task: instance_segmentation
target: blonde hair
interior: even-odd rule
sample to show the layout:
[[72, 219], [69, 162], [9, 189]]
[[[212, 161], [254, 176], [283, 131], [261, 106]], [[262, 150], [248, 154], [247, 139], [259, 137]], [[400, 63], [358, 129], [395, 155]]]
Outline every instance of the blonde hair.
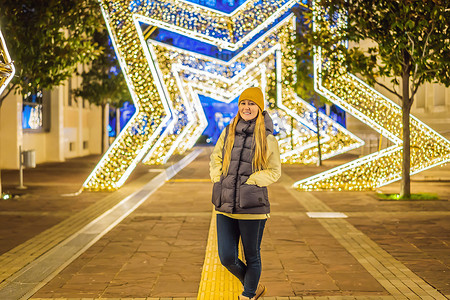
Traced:
[[[252, 162], [253, 171], [258, 171], [267, 168], [268, 157], [267, 156], [267, 146], [266, 129], [265, 124], [264, 117], [260, 109], [258, 115], [256, 118], [255, 128], [253, 134], [253, 139], [252, 150], [254, 150], [254, 154]], [[225, 142], [222, 172], [223, 175], [228, 175], [229, 167], [231, 159], [231, 152], [234, 145], [235, 135], [235, 130], [238, 122], [241, 118], [238, 112], [229, 125], [227, 137]]]

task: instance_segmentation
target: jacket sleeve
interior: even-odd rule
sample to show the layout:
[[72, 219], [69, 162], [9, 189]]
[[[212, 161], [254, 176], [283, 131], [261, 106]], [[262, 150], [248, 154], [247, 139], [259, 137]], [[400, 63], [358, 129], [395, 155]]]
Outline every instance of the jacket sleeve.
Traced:
[[254, 173], [247, 179], [246, 184], [255, 185], [262, 187], [267, 186], [275, 182], [280, 178], [281, 174], [281, 163], [278, 142], [273, 135], [268, 135], [267, 138], [269, 156], [268, 159], [268, 168]]
[[224, 129], [221, 134], [218, 140], [210, 157], [210, 176], [211, 180], [213, 183], [218, 182], [220, 181], [220, 177], [222, 172], [222, 154], [226, 129]]

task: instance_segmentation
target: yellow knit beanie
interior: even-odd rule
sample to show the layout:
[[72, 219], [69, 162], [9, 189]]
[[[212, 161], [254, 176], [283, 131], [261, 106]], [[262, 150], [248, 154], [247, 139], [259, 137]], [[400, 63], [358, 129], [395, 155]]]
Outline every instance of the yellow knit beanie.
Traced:
[[256, 103], [261, 110], [263, 112], [265, 107], [264, 102], [264, 96], [262, 90], [258, 87], [251, 87], [246, 89], [245, 89], [240, 96], [238, 102], [239, 103], [244, 100], [250, 100]]

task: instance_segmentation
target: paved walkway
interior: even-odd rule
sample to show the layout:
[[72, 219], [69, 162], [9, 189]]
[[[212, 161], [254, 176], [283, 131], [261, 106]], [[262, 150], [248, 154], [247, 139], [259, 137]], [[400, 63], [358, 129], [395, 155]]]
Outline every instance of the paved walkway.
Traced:
[[[240, 284], [219, 265], [216, 255], [214, 217], [210, 200], [211, 184], [208, 179], [208, 159], [211, 148], [206, 148], [197, 158], [151, 194], [140, 193], [167, 165], [149, 173], [147, 167], [141, 166], [123, 189], [114, 193], [83, 193], [76, 198], [63, 198], [54, 196], [55, 207], [48, 203], [41, 209], [37, 206], [25, 207], [26, 199], [0, 203], [2, 217], [0, 233], [11, 231], [8, 221], [35, 218], [35, 229], [30, 231], [26, 226], [17, 229], [12, 243], [5, 240], [2, 260], [1, 275], [0, 294], [18, 273], [31, 266], [46, 267], [39, 259], [65, 243], [65, 239], [78, 233], [99, 216], [108, 212], [131, 193], [143, 199], [117, 223], [106, 230], [96, 239], [46, 278], [48, 282], [35, 282], [36, 290], [31, 299], [234, 299], [241, 290]], [[294, 181], [331, 167], [339, 162], [335, 160], [326, 163], [325, 167], [283, 166], [283, 178], [269, 189], [272, 206], [272, 213], [267, 225], [262, 244], [263, 270], [262, 280], [268, 287], [266, 299], [446, 299], [450, 294], [450, 220], [449, 215], [450, 183], [441, 180], [449, 177], [450, 167], [439, 168], [440, 181], [429, 182], [439, 174], [433, 169], [419, 175], [413, 185], [414, 189], [437, 192], [444, 200], [439, 201], [397, 202], [375, 200], [373, 193], [349, 192], [299, 192], [290, 187]], [[34, 192], [36, 202], [42, 201], [43, 190]], [[55, 181], [60, 193], [63, 186]], [[393, 184], [384, 190], [398, 188]], [[52, 221], [44, 221], [48, 216]]]

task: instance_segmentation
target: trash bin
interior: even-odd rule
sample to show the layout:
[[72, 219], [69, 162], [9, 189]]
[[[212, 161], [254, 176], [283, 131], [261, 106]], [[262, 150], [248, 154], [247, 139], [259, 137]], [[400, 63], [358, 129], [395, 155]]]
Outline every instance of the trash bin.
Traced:
[[33, 149], [31, 150], [27, 150], [22, 152], [23, 154], [23, 166], [27, 168], [35, 168], [36, 166], [36, 159], [35, 150]]

